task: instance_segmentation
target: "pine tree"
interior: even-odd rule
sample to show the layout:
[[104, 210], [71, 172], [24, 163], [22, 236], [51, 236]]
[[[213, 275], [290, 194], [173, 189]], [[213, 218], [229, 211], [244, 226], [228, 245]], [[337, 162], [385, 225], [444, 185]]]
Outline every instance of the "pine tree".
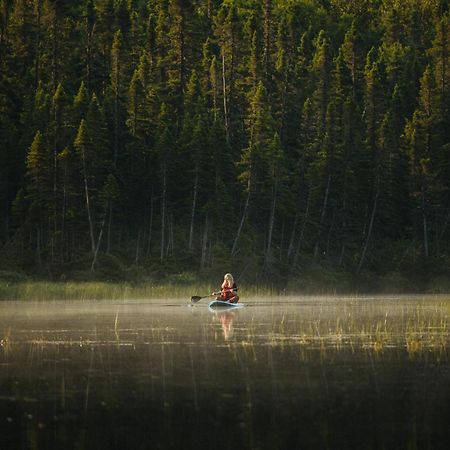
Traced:
[[450, 64], [449, 60], [450, 56], [450, 16], [448, 12], [437, 21], [436, 26], [435, 38], [432, 46], [429, 51], [435, 79], [434, 84], [435, 84], [434, 93], [432, 100], [434, 105], [433, 109], [434, 135], [433, 140], [436, 147], [435, 154], [435, 167], [439, 192], [436, 200], [438, 204], [436, 216], [439, 217], [435, 226], [437, 253], [440, 253], [441, 242], [448, 229], [450, 218], [450, 173]]
[[96, 245], [94, 230], [94, 216], [92, 208], [92, 192], [90, 168], [92, 152], [91, 143], [87, 132], [85, 119], [82, 119], [74, 142], [74, 146], [77, 152], [79, 158], [81, 170], [81, 175], [85, 200], [85, 206], [87, 215], [89, 230], [89, 234], [92, 254], [95, 255]]
[[48, 202], [52, 197], [52, 166], [49, 148], [40, 131], [38, 129], [28, 152], [26, 162], [26, 176], [27, 180], [26, 191], [26, 199], [29, 206], [27, 218], [32, 220], [31, 227], [35, 233], [35, 249], [39, 264], [42, 264], [42, 252], [47, 245], [49, 237], [49, 225], [47, 221], [52, 209], [52, 205]]
[[240, 181], [245, 185], [246, 197], [240, 222], [233, 244], [231, 252], [233, 257], [236, 253], [239, 240], [248, 212], [250, 200], [258, 183], [260, 182], [264, 149], [269, 145], [272, 140], [275, 129], [273, 120], [268, 101], [266, 90], [262, 81], [260, 81], [255, 90], [251, 103], [249, 126], [248, 135], [249, 135], [248, 146], [242, 154], [239, 164], [241, 168]]
[[96, 12], [94, 2], [94, 0], [87, 0], [84, 6], [84, 13], [83, 36], [85, 43], [85, 52], [84, 59], [85, 75], [87, 90], [89, 93], [91, 90], [93, 85], [94, 75], [93, 77], [94, 68], [93, 70], [94, 62], [94, 54], [95, 50], [93, 41], [94, 37], [94, 28], [96, 24]]
[[158, 128], [155, 149], [156, 155], [159, 165], [160, 199], [161, 197], [161, 224], [160, 247], [160, 260], [163, 261], [167, 258], [167, 229], [168, 207], [168, 198], [169, 168], [171, 151], [173, 144], [173, 134], [170, 127], [166, 104], [163, 103], [160, 108], [160, 112], [158, 118]]
[[274, 229], [275, 228], [276, 216], [281, 193], [283, 192], [283, 184], [285, 180], [286, 172], [286, 164], [284, 152], [279, 135], [275, 133], [271, 143], [266, 149], [264, 157], [267, 169], [269, 189], [270, 195], [267, 197], [270, 198], [269, 217], [267, 232], [267, 245], [265, 251], [265, 266], [268, 267], [273, 256], [272, 250]]
[[239, 36], [238, 33], [238, 22], [237, 8], [234, 2], [228, 4], [223, 3], [216, 17], [215, 29], [214, 31], [220, 47], [221, 73], [222, 83], [222, 98], [224, 127], [227, 133], [229, 142], [233, 143], [234, 134], [235, 98], [236, 62], [237, 48]]
[[85, 120], [89, 105], [89, 96], [88, 91], [84, 82], [81, 82], [80, 86], [76, 95], [74, 98], [73, 103], [72, 110], [71, 114], [72, 124], [75, 128], [75, 132], [77, 130], [80, 123], [84, 117]]
[[363, 116], [365, 125], [364, 158], [360, 175], [362, 178], [365, 171], [369, 183], [365, 201], [367, 206], [367, 214], [364, 226], [363, 243], [361, 251], [361, 256], [356, 271], [359, 274], [365, 262], [367, 256], [367, 252], [372, 239], [376, 215], [378, 214], [379, 204], [382, 182], [382, 156], [379, 145], [378, 136], [378, 130], [383, 119], [384, 109], [381, 84], [381, 76], [379, 70], [379, 64], [376, 58], [376, 51], [373, 47], [369, 52], [366, 59], [366, 65], [364, 71], [365, 82], [364, 99], [364, 107]]
[[48, 208], [47, 200], [52, 188], [52, 174], [50, 153], [48, 147], [44, 141], [41, 133], [38, 129], [36, 133], [27, 155], [26, 165], [27, 169], [27, 176], [29, 180], [29, 187], [28, 189], [32, 207], [36, 211], [42, 211], [42, 217], [45, 217], [45, 212]]
[[121, 112], [123, 98], [124, 80], [122, 64], [122, 35], [120, 31], [118, 31], [114, 34], [114, 38], [111, 51], [111, 73], [110, 77], [111, 81], [113, 116], [113, 131], [114, 139], [113, 141], [114, 155], [113, 159], [115, 164], [117, 164], [119, 152], [121, 129]]
[[422, 238], [424, 258], [428, 258], [430, 254], [429, 232], [430, 224], [430, 197], [433, 186], [434, 176], [432, 164], [433, 158], [433, 112], [432, 94], [434, 89], [433, 76], [430, 66], [427, 66], [422, 77], [419, 98], [419, 105], [414, 114], [411, 120], [407, 122], [405, 129], [405, 142], [410, 161], [410, 165], [413, 182], [413, 189], [412, 193], [415, 203], [418, 231]]

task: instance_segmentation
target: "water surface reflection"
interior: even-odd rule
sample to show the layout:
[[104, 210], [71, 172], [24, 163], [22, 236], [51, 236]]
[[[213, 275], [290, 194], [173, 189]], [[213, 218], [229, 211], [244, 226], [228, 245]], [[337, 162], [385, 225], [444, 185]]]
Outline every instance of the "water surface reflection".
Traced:
[[192, 307], [185, 302], [165, 299], [128, 302], [102, 302], [0, 303], [0, 449], [125, 449], [184, 449], [197, 448], [269, 449], [350, 448], [359, 449], [398, 448], [445, 449], [450, 435], [448, 427], [450, 416], [449, 312], [450, 303], [447, 297], [301, 298], [247, 299], [245, 309], [213, 314], [201, 303]]

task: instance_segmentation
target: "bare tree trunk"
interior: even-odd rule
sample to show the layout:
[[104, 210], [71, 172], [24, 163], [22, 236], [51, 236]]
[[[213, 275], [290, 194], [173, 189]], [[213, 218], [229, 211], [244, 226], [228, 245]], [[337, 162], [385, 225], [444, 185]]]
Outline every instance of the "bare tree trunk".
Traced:
[[341, 249], [339, 261], [339, 266], [341, 267], [343, 263], [344, 256], [346, 244], [345, 241], [346, 232], [347, 228], [347, 223], [345, 218], [346, 210], [346, 188], [344, 188], [344, 196], [343, 194], [344, 199], [342, 207], [342, 211], [344, 216], [344, 219], [342, 223], [342, 234], [344, 237], [341, 243]]
[[297, 226], [299, 213], [298, 215], [298, 209], [296, 209], [293, 226], [292, 227], [291, 235], [289, 241], [287, 253], [287, 260], [289, 261], [290, 258], [292, 254], [294, 247], [295, 234]]
[[424, 255], [425, 259], [429, 257], [429, 251], [428, 230], [428, 224], [426, 212], [425, 207], [425, 191], [423, 188], [422, 190], [421, 200], [422, 204], [422, 212], [423, 234]]
[[82, 156], [83, 168], [83, 175], [84, 183], [85, 197], [88, 219], [90, 236], [91, 244], [91, 250], [94, 255], [96, 247], [95, 243], [94, 230], [92, 217], [90, 203], [90, 199], [88, 185], [85, 160], [84, 151]]
[[37, 241], [37, 254], [38, 264], [40, 267], [42, 263], [41, 252], [41, 235], [40, 228], [37, 228], [37, 237], [36, 235]]
[[65, 233], [66, 231], [65, 226], [66, 218], [67, 196], [67, 189], [66, 185], [67, 183], [67, 164], [65, 164], [62, 191], [62, 200], [61, 223], [61, 241], [63, 245], [62, 256], [62, 260], [65, 260], [65, 250], [67, 246], [67, 242], [65, 238]]
[[106, 217], [108, 213], [109, 205], [106, 205], [101, 226], [97, 243], [94, 253], [93, 261], [92, 262], [91, 267], [91, 271], [94, 271], [96, 263], [97, 263], [98, 254], [103, 234], [104, 226], [106, 221]]
[[193, 191], [193, 196], [191, 214], [190, 228], [189, 239], [188, 247], [189, 251], [192, 251], [193, 247], [194, 224], [195, 219], [196, 207], [197, 199], [198, 187], [199, 175], [198, 164], [195, 169], [195, 177]]
[[331, 224], [328, 232], [326, 250], [326, 254], [329, 254], [330, 241], [331, 239], [332, 232], [334, 225], [336, 213], [334, 209], [333, 212]]
[[170, 255], [174, 253], [174, 225], [173, 214], [169, 214], [169, 218], [167, 227], [168, 229], [168, 233], [167, 246], [166, 255]]
[[240, 223], [234, 240], [231, 252], [231, 256], [235, 256], [237, 248], [238, 241], [245, 221], [249, 204], [250, 197], [251, 193], [251, 187], [250, 180], [249, 180], [247, 189], [248, 189], [246, 200]]
[[165, 221], [166, 217], [166, 181], [167, 183], [166, 176], [166, 164], [164, 160], [163, 165], [163, 185], [161, 203], [161, 244], [160, 259], [162, 262], [165, 258], [165, 231], [166, 225]]
[[150, 215], [148, 233], [147, 247], [146, 254], [146, 260], [148, 260], [150, 255], [151, 249], [152, 234], [153, 222], [153, 216], [154, 212], [153, 201], [154, 201], [153, 196], [153, 191], [150, 203]]
[[113, 210], [113, 202], [111, 201], [109, 205], [108, 223], [107, 238], [107, 247], [106, 252], [109, 254], [111, 251], [111, 241], [112, 235], [111, 237], [112, 230]]
[[209, 224], [208, 217], [206, 215], [205, 220], [204, 229], [202, 241], [202, 245], [201, 264], [201, 269], [205, 268], [206, 264], [207, 254], [208, 232]]
[[376, 213], [379, 194], [380, 192], [379, 187], [377, 187], [371, 215], [369, 224], [366, 238], [362, 253], [359, 264], [357, 269], [356, 274], [359, 274], [365, 261], [365, 259], [368, 247], [372, 233], [374, 220]]
[[297, 263], [300, 252], [302, 241], [303, 243], [303, 238], [307, 223], [309, 215], [310, 197], [309, 193], [308, 195], [306, 207], [304, 219], [302, 224], [302, 228], [300, 234], [297, 244], [293, 263], [294, 267]]
[[228, 143], [229, 141], [229, 120], [228, 113], [227, 100], [226, 85], [225, 64], [225, 51], [223, 47], [222, 50], [222, 76], [223, 94], [223, 98], [224, 120], [224, 125], [226, 133], [226, 137]]
[[135, 260], [135, 264], [137, 264], [139, 260], [140, 247], [141, 229], [139, 229], [136, 244]]
[[314, 251], [313, 261], [316, 262], [318, 256], [320, 244], [320, 239], [322, 234], [322, 230], [326, 213], [328, 202], [329, 193], [331, 182], [331, 174], [329, 174], [327, 180], [326, 188], [320, 217], [319, 228], [315, 244]]
[[273, 191], [273, 195], [271, 205], [269, 222], [268, 237], [266, 251], [265, 260], [264, 264], [265, 266], [270, 263], [273, 231], [274, 225], [277, 196], [277, 180], [275, 180]]

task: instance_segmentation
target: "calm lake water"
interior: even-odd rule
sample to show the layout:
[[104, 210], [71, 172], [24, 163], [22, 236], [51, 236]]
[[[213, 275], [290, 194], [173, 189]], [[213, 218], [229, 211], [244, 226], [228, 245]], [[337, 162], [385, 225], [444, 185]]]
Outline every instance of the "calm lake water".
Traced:
[[0, 449], [277, 449], [447, 449], [450, 441], [450, 297], [287, 297], [244, 300], [246, 307], [233, 312], [217, 313], [208, 310], [206, 299], [193, 306], [182, 300], [139, 300], [127, 302], [0, 302]]

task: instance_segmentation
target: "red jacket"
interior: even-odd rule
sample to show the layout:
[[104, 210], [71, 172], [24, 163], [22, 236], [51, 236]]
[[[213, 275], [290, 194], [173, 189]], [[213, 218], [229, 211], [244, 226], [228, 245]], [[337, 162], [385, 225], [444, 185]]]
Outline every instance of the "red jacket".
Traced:
[[233, 285], [233, 287], [227, 287], [229, 286], [222, 287], [220, 294], [221, 299], [225, 300], [223, 301], [227, 301], [231, 298], [236, 295], [237, 287], [235, 282]]

